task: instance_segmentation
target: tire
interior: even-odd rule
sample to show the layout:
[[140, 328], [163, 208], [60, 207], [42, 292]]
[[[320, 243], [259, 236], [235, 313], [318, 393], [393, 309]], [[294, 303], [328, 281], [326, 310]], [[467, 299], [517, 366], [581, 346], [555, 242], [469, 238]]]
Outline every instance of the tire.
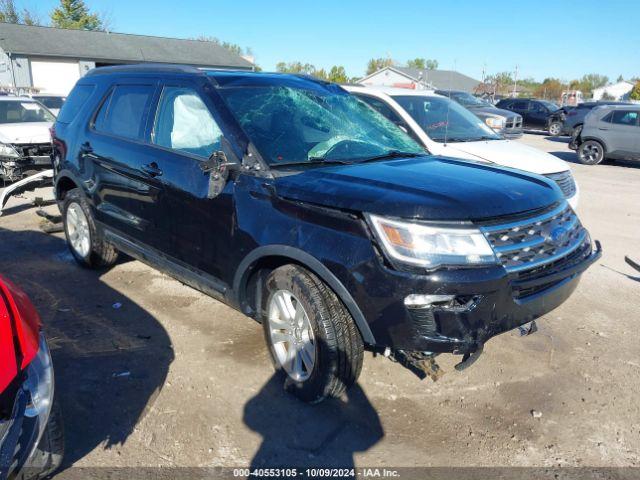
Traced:
[[560, 136], [562, 133], [562, 123], [560, 122], [553, 122], [549, 125], [548, 129], [548, 133], [552, 136]]
[[[112, 245], [105, 241], [101, 234], [97, 229], [88, 203], [81, 189], [76, 188], [69, 191], [64, 198], [62, 208], [62, 214], [65, 235], [69, 249], [78, 263], [82, 266], [88, 268], [103, 268], [114, 264], [118, 257], [118, 252]], [[76, 242], [80, 237], [81, 245]]]
[[20, 480], [38, 480], [47, 477], [60, 467], [64, 454], [64, 435], [61, 409], [55, 398], [47, 425], [39, 442], [33, 454], [20, 473], [17, 478]]
[[[334, 292], [315, 275], [302, 267], [294, 265], [286, 265], [273, 270], [265, 280], [262, 307], [262, 322], [265, 339], [275, 368], [284, 381], [285, 390], [307, 403], [318, 403], [329, 397], [338, 397], [356, 382], [362, 368], [364, 348], [362, 338], [351, 316]], [[310, 351], [314, 354], [312, 366], [309, 366]], [[296, 356], [290, 355], [296, 349]], [[295, 357], [291, 362], [285, 359]], [[294, 366], [300, 366], [299, 372]]]
[[598, 164], [602, 162], [604, 158], [604, 146], [599, 142], [595, 140], [587, 140], [581, 144], [578, 148], [578, 158], [580, 162], [586, 165], [594, 165]]

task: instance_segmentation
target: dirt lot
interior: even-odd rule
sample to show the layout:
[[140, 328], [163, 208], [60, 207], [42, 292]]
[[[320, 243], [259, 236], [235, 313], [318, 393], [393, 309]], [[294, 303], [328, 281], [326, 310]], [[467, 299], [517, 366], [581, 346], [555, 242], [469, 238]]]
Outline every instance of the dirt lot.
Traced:
[[[626, 254], [640, 261], [640, 165], [628, 164], [572, 165], [581, 189], [580, 217], [604, 247], [604, 257], [585, 274], [577, 291], [563, 306], [538, 321], [539, 333], [521, 338], [514, 332], [492, 339], [476, 366], [462, 373], [453, 371], [454, 358], [440, 357], [447, 374], [437, 383], [417, 380], [411, 373], [383, 358], [367, 355], [359, 384], [344, 399], [309, 407], [287, 396], [274, 379], [259, 325], [233, 310], [135, 261], [124, 261], [103, 274], [78, 268], [68, 253], [61, 234], [47, 235], [38, 230], [39, 219], [23, 199], [11, 199], [6, 215], [0, 218], [0, 271], [22, 285], [33, 298], [43, 318], [54, 356], [58, 394], [65, 412], [68, 466], [159, 466], [337, 465], [374, 466], [640, 466], [640, 275], [623, 262]], [[526, 135], [521, 141], [551, 152], [566, 160], [575, 160], [565, 143], [539, 135]]]

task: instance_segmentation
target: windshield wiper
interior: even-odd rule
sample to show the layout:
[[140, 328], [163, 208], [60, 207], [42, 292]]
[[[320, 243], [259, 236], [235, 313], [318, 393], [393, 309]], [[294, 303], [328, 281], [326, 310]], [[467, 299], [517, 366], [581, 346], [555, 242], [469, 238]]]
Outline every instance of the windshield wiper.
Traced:
[[378, 155], [355, 160], [354, 163], [362, 163], [380, 160], [398, 158], [412, 158], [422, 156], [426, 156], [428, 153], [404, 152], [396, 150], [392, 150], [382, 154]]
[[278, 167], [293, 166], [318, 165], [319, 164], [347, 164], [352, 163], [345, 160], [333, 159], [322, 157], [309, 157], [309, 159], [305, 161], [287, 162], [270, 164], [271, 169], [272, 168]]

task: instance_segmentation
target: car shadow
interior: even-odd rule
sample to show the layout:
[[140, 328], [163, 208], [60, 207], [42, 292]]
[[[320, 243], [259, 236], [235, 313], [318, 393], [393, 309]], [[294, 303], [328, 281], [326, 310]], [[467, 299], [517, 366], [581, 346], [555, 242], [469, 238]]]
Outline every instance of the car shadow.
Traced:
[[571, 138], [570, 136], [546, 136], [545, 139], [546, 140], [554, 142], [563, 143], [568, 144]]
[[[604, 160], [600, 165], [607, 165], [616, 167], [627, 168], [640, 169], [640, 161], [626, 160]], [[577, 153], [573, 151], [555, 151], [549, 153], [567, 162], [582, 165], [582, 164], [578, 159]]]
[[81, 268], [75, 263], [62, 238], [36, 231], [11, 231], [0, 227], [0, 271], [18, 284], [28, 293], [41, 315], [53, 358], [56, 384], [56, 396], [62, 407], [65, 433], [65, 455], [63, 469], [72, 465], [96, 448], [108, 449], [124, 443], [152, 405], [163, 385], [174, 356], [171, 340], [164, 328], [149, 312], [101, 280], [101, 272]]
[[251, 462], [251, 468], [266, 468], [289, 467], [306, 468], [317, 467], [340, 468], [355, 468], [354, 453], [368, 450], [383, 438], [384, 432], [378, 414], [359, 385], [355, 384], [339, 399], [329, 399], [315, 405], [306, 404], [284, 390], [281, 374], [276, 373], [245, 406], [243, 420], [248, 427], [262, 436], [262, 442]]

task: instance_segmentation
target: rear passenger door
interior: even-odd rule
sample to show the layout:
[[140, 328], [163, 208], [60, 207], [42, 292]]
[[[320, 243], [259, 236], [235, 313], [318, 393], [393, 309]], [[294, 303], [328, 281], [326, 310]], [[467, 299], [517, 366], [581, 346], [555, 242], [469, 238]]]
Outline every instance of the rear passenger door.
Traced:
[[90, 189], [96, 209], [96, 219], [108, 227], [148, 244], [159, 245], [161, 241], [154, 220], [155, 210], [154, 205], [158, 198], [159, 186], [156, 173], [152, 168], [154, 160], [149, 154], [149, 148], [145, 145], [149, 115], [157, 87], [157, 81], [148, 79], [123, 78], [108, 91], [93, 116], [87, 129], [85, 143], [80, 146], [81, 166], [90, 171]]
[[640, 110], [629, 109], [623, 110], [615, 110], [612, 112], [610, 125], [602, 124], [599, 125], [600, 130], [608, 129], [608, 131], [603, 132], [603, 136], [606, 140], [608, 149], [611, 154], [618, 158], [624, 158], [631, 159], [638, 158], [638, 152], [640, 149], [640, 128], [639, 124], [640, 118]]

